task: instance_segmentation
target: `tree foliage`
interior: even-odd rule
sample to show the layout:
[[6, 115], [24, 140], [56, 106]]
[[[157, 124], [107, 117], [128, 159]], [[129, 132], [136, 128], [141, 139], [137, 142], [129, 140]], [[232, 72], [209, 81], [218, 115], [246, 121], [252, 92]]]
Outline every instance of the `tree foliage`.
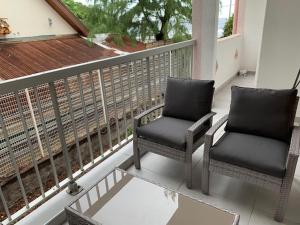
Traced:
[[143, 41], [152, 39], [163, 40], [173, 39], [175, 41], [180, 41], [190, 39], [190, 32], [187, 27], [191, 27], [192, 0], [89, 0], [91, 4], [84, 6], [80, 3], [74, 2], [74, 0], [63, 0], [64, 2], [70, 9], [88, 28], [92, 34], [99, 33], [110, 33], [114, 34], [114, 39], [121, 39], [121, 36], [127, 36], [134, 40], [138, 38]]
[[233, 31], [233, 25], [234, 19], [234, 15], [230, 16], [228, 20], [226, 22], [224, 28], [223, 37], [226, 37], [232, 35]]
[[142, 39], [143, 40], [155, 38], [157, 40], [166, 40], [170, 38], [170, 37], [176, 40], [188, 39], [190, 36], [188, 28], [188, 24], [191, 24], [192, 6], [192, 0], [131, 0], [131, 4], [132, 6], [129, 11], [128, 15], [131, 21], [130, 28], [129, 32]]
[[63, 2], [72, 12], [72, 13], [82, 21], [84, 21], [89, 13], [89, 8], [86, 6], [80, 3], [76, 2], [73, 1], [75, 0], [63, 0]]

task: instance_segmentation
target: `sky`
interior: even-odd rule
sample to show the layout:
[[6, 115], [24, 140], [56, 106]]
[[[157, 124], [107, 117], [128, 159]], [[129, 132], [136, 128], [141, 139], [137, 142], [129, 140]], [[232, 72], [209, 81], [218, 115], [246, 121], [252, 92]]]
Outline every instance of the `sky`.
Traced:
[[[220, 0], [222, 3], [222, 10], [221, 8], [219, 18], [228, 18], [229, 13], [229, 9], [230, 1], [232, 1], [232, 2], [231, 14], [233, 14], [234, 10], [234, 4], [235, 0]], [[76, 2], [80, 2], [84, 4], [88, 4], [88, 0], [75, 0]]]
[[[222, 3], [222, 7], [220, 11], [219, 18], [228, 18], [229, 14], [230, 2], [231, 0], [220, 0]], [[231, 14], [232, 15], [234, 11], [234, 6], [235, 0], [232, 0]]]

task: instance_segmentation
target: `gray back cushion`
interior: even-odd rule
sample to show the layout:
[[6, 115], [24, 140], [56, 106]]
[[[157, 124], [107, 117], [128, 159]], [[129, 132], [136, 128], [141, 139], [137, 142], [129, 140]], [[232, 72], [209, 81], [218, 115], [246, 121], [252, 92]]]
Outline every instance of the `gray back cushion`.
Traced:
[[165, 99], [165, 106], [162, 115], [192, 121], [196, 121], [211, 111], [213, 95], [214, 91], [214, 81], [202, 80], [187, 80], [171, 78], [168, 78]]
[[227, 131], [251, 134], [267, 137], [284, 141], [289, 142], [294, 121], [295, 113], [295, 107], [297, 103], [297, 90], [295, 89], [277, 90], [265, 89], [245, 88], [234, 86], [231, 88], [232, 93], [230, 110], [227, 124], [225, 130]]

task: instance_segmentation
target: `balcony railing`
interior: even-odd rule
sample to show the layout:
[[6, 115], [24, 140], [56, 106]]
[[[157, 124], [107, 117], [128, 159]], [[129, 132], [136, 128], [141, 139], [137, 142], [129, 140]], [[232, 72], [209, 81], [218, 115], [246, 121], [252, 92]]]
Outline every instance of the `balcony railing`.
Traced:
[[86, 63], [46, 72], [0, 83], [0, 179], [1, 219], [3, 224], [10, 224], [68, 185], [70, 190], [76, 179], [85, 172], [101, 162], [131, 140], [133, 116], [163, 101], [167, 77], [190, 78], [192, 70], [194, 40], [179, 43], [126, 55]]

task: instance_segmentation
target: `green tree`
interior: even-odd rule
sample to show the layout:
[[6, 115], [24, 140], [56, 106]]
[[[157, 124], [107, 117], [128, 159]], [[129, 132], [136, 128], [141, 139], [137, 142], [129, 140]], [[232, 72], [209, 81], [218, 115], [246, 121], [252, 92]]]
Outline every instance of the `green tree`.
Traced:
[[191, 24], [192, 4], [192, 0], [131, 0], [130, 6], [132, 6], [126, 16], [130, 22], [130, 27], [129, 31], [131, 34], [141, 38], [143, 41], [147, 39], [155, 38], [157, 40], [168, 40], [170, 35], [176, 40], [182, 40], [190, 38], [190, 36], [188, 28], [188, 24]]
[[117, 45], [123, 45], [122, 37], [129, 36], [128, 29], [128, 25], [129, 23], [127, 14], [128, 10], [129, 0], [93, 0], [93, 5], [89, 7], [89, 11], [87, 16], [84, 21], [85, 25], [87, 26], [90, 31], [92, 35], [98, 33], [108, 33], [112, 34], [113, 40]]
[[74, 2], [74, 0], [63, 0], [75, 15], [78, 16], [90, 31], [91, 35], [98, 33], [109, 33], [113, 34], [113, 41], [117, 44], [122, 44], [122, 37], [127, 36], [134, 42], [138, 37], [143, 41], [155, 38], [157, 40], [167, 40], [171, 38], [176, 42], [186, 40], [191, 38], [190, 32], [188, 27], [191, 27], [192, 1], [190, 0], [86, 0], [92, 3], [87, 6], [82, 7], [82, 4]]
[[73, 0], [63, 0], [63, 3], [70, 9], [72, 13], [82, 21], [84, 21], [86, 18], [89, 12], [89, 8], [86, 6], [80, 3], [76, 2]]
[[223, 37], [226, 37], [232, 35], [233, 31], [233, 25], [234, 19], [234, 15], [232, 15], [226, 22], [224, 28]]

